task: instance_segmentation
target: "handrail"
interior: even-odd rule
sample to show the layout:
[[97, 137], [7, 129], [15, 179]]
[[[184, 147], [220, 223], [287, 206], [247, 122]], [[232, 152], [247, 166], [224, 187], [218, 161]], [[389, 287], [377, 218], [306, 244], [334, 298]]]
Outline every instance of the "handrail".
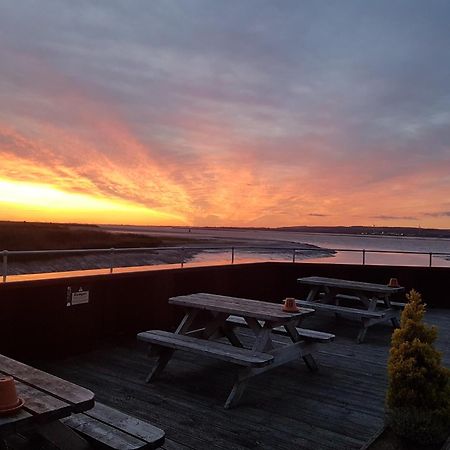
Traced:
[[296, 256], [298, 252], [316, 252], [333, 254], [343, 252], [362, 253], [362, 265], [366, 265], [366, 255], [370, 253], [375, 254], [398, 254], [421, 255], [428, 256], [429, 260], [428, 267], [432, 267], [433, 257], [438, 256], [450, 256], [450, 252], [428, 252], [405, 250], [386, 250], [364, 249], [334, 248], [319, 248], [303, 247], [247, 246], [177, 246], [155, 247], [138, 247], [116, 248], [68, 249], [46, 250], [4, 250], [1, 252], [2, 258], [2, 279], [4, 283], [8, 275], [8, 260], [10, 256], [23, 255], [54, 255], [61, 254], [65, 255], [101, 253], [110, 253], [110, 260], [109, 269], [112, 274], [114, 268], [120, 267], [115, 265], [115, 255], [118, 253], [133, 253], [154, 251], [175, 250], [179, 250], [181, 253], [180, 265], [184, 268], [186, 254], [186, 250], [195, 251], [231, 251], [230, 263], [234, 265], [236, 257], [236, 252], [240, 250], [244, 250], [256, 252], [262, 252], [267, 251], [281, 253], [288, 252], [292, 253], [292, 262], [296, 262]]

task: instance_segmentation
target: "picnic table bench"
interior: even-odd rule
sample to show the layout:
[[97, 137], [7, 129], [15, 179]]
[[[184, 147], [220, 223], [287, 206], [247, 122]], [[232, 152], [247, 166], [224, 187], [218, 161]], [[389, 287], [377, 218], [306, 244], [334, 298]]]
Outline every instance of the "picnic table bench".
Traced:
[[[334, 334], [322, 332], [314, 330], [297, 327], [295, 327], [300, 337], [306, 341], [321, 343], [326, 343], [330, 342], [336, 338]], [[229, 316], [226, 323], [232, 326], [236, 326], [248, 328], [248, 324], [246, 322], [244, 318], [237, 316]], [[275, 327], [271, 330], [274, 334], [278, 334], [286, 336], [287, 334], [286, 330], [281, 326]], [[258, 321], [262, 327], [264, 325], [263, 321]]]
[[128, 415], [96, 401], [94, 408], [79, 414], [73, 414], [69, 417], [61, 420], [63, 423], [74, 430], [90, 442], [100, 444], [104, 447], [117, 450], [137, 450], [156, 449], [163, 445], [165, 438], [165, 432], [147, 422]]
[[9, 442], [25, 445], [29, 436], [39, 435], [51, 443], [57, 448], [74, 450], [78, 449], [83, 450], [91, 448], [88, 442], [94, 442], [105, 448], [121, 450], [155, 449], [164, 443], [164, 432], [150, 424], [94, 401], [94, 393], [82, 387], [0, 354], [0, 375], [12, 376], [15, 381], [18, 396], [24, 400], [24, 406], [13, 415], [0, 415], [0, 449], [5, 439], [7, 449]]
[[[280, 304], [276, 304], [254, 300], [204, 293], [169, 298], [169, 304], [186, 307], [187, 312], [174, 333], [161, 330], [151, 330], [137, 334], [138, 339], [150, 344], [158, 359], [147, 378], [147, 382], [155, 380], [166, 366], [175, 350], [184, 350], [240, 365], [237, 379], [225, 403], [225, 408], [229, 408], [237, 404], [250, 380], [257, 375], [285, 363], [302, 358], [311, 372], [318, 369], [312, 353], [315, 349], [313, 340], [325, 339], [325, 337], [317, 335], [313, 337], [314, 331], [300, 333], [298, 326], [304, 317], [315, 312], [311, 309], [301, 307], [298, 312], [283, 312]], [[242, 319], [254, 335], [254, 342], [251, 348], [245, 348], [238, 336], [234, 333], [232, 319], [237, 316]], [[274, 329], [281, 329], [292, 339], [290, 344], [277, 342], [271, 337]], [[218, 342], [212, 339], [225, 336], [230, 343]]]
[[0, 416], [0, 446], [3, 440], [25, 433], [30, 433], [39, 435], [59, 448], [78, 449], [87, 449], [87, 442], [59, 421], [74, 412], [81, 412], [94, 407], [94, 393], [82, 387], [5, 356], [0, 354], [0, 376], [9, 376], [13, 377], [19, 398], [24, 400], [24, 406], [13, 414]]
[[[306, 285], [310, 287], [306, 300], [297, 300], [296, 303], [300, 306], [313, 308], [317, 310], [332, 312], [338, 315], [358, 320], [362, 323], [357, 338], [358, 343], [363, 342], [369, 327], [378, 323], [390, 320], [395, 328], [399, 326], [399, 310], [405, 304], [397, 302], [391, 302], [391, 295], [405, 291], [403, 287], [391, 287], [387, 285], [323, 277], [313, 276], [311, 277], [297, 278], [298, 283]], [[357, 307], [342, 306], [341, 300], [346, 300], [357, 302]]]

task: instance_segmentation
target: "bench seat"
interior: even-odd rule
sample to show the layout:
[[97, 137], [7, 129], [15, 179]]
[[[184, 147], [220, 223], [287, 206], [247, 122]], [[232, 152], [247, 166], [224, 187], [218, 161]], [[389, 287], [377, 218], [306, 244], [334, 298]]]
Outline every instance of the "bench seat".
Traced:
[[[335, 335], [328, 333], [307, 329], [296, 327], [296, 329], [301, 338], [307, 341], [322, 343], [326, 343], [335, 339]], [[230, 315], [227, 319], [227, 323], [233, 326], [247, 327], [247, 323], [243, 317]], [[288, 335], [284, 327], [280, 326], [272, 329], [273, 333], [284, 335]], [[260, 321], [260, 325], [263, 325], [262, 321]]]
[[[345, 300], [352, 300], [360, 301], [359, 297], [353, 295], [343, 294], [336, 294], [335, 298]], [[405, 307], [406, 303], [391, 301], [390, 300], [390, 305], [395, 308], [400, 308], [400, 309]], [[377, 300], [377, 305], [381, 306], [385, 306], [385, 302], [381, 299], [378, 299], [380, 300]], [[320, 294], [321, 297], [323, 297], [323, 294]]]
[[66, 425], [73, 429], [89, 441], [100, 445], [104, 448], [120, 450], [156, 449], [163, 445], [165, 437], [164, 431], [156, 427], [145, 421], [133, 417], [100, 403], [96, 402], [94, 408], [83, 413], [73, 414], [70, 417], [60, 420]]
[[318, 310], [323, 310], [331, 312], [354, 316], [366, 319], [381, 319], [385, 317], [385, 311], [371, 311], [343, 306], [334, 305], [316, 302], [307, 301], [303, 300], [296, 300], [297, 306], [307, 307], [312, 308]]
[[[391, 308], [392, 307], [397, 309], [401, 309], [405, 307], [406, 305], [406, 303], [400, 302], [390, 301]], [[385, 305], [383, 300], [378, 300], [377, 303], [377, 305], [383, 306]]]
[[263, 367], [272, 363], [274, 358], [271, 354], [256, 352], [252, 350], [243, 348], [235, 347], [231, 345], [209, 340], [203, 340], [189, 336], [169, 332], [161, 330], [153, 330], [140, 333], [137, 336], [138, 339], [147, 343], [158, 346], [170, 348], [176, 350], [188, 350], [194, 353], [212, 357], [244, 366], [253, 367]]

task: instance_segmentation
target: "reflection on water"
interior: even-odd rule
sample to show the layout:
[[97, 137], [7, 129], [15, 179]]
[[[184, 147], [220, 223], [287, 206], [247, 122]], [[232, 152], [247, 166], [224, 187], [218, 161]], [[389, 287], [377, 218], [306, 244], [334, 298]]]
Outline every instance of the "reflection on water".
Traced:
[[[181, 263], [182, 254], [188, 255], [188, 245], [182, 253], [173, 249], [160, 250], [152, 253], [153, 258], [160, 253], [161, 258], [156, 258], [153, 263], [144, 259], [130, 263], [125, 254], [115, 255], [114, 263], [107, 258], [103, 264], [98, 264], [97, 269], [77, 270], [82, 267], [75, 267], [71, 270], [62, 264], [55, 269], [62, 272], [32, 274], [10, 275], [13, 267], [9, 266], [8, 281], [29, 279], [58, 278], [66, 276], [85, 276], [91, 274], [108, 274], [109, 268], [99, 269], [98, 267], [108, 267], [110, 263], [114, 266], [113, 273], [122, 272], [153, 270], [159, 270], [167, 268], [189, 267], [224, 264], [231, 264], [233, 259], [232, 244], [257, 240], [260, 247], [246, 248], [234, 247], [234, 263], [246, 263], [270, 261], [293, 262], [334, 263], [378, 265], [426, 266], [441, 267], [450, 267], [450, 239], [377, 236], [338, 235], [314, 233], [280, 232], [257, 230], [193, 230], [191, 234], [201, 239], [214, 239], [212, 246], [224, 245], [224, 238], [227, 243], [227, 249], [191, 251], [191, 258]], [[170, 262], [161, 257], [167, 252], [173, 252]], [[304, 249], [305, 244], [317, 246], [316, 251]], [[179, 231], [172, 232], [164, 231], [166, 235], [181, 236]], [[145, 234], [159, 236], [162, 232], [157, 232], [153, 231]], [[266, 242], [270, 243], [270, 250], [261, 247]], [[406, 253], [388, 253], [388, 252], [423, 252], [422, 254]], [[40, 271], [51, 272], [52, 268], [45, 269]], [[303, 249], [296, 252], [294, 246]], [[331, 255], [331, 249], [339, 249]], [[131, 262], [136, 257], [131, 254]], [[366, 249], [365, 256], [361, 249]], [[192, 246], [197, 243], [193, 239]], [[64, 263], [68, 259], [61, 258]], [[445, 253], [439, 256], [435, 253]], [[348, 251], [339, 251], [344, 248]], [[430, 258], [430, 252], [434, 253]]]
[[[234, 262], [274, 261], [293, 261], [292, 246], [303, 247], [307, 244], [315, 246], [320, 250], [327, 249], [346, 249], [347, 251], [339, 251], [332, 256], [305, 251], [297, 254], [296, 261], [307, 259], [312, 262], [320, 262], [362, 264], [363, 260], [362, 248], [366, 250], [364, 264], [388, 265], [430, 266], [429, 252], [433, 253], [431, 265], [450, 267], [450, 239], [442, 238], [413, 237], [403, 236], [371, 235], [320, 233], [301, 232], [267, 229], [184, 228], [174, 227], [123, 227], [123, 231], [132, 232], [158, 237], [171, 237], [192, 240], [192, 245], [201, 242], [210, 242], [212, 246], [227, 245], [227, 250], [203, 250], [191, 260], [196, 263], [231, 262], [231, 246], [235, 246]], [[377, 253], [382, 251], [391, 252], [422, 252], [422, 255], [411, 254]], [[264, 246], [271, 247], [271, 251], [256, 250], [255, 246]], [[238, 249], [239, 245], [247, 245], [255, 247], [251, 250]], [[273, 247], [292, 247], [286, 251], [274, 251]], [[118, 231], [116, 227], [109, 231]], [[437, 253], [446, 253], [446, 255], [437, 255]]]
[[[430, 258], [430, 254], [398, 253], [386, 253], [385, 249], [379, 252], [373, 250], [364, 252], [362, 251], [338, 251], [332, 255], [325, 255], [317, 256], [317, 251], [308, 251], [296, 252], [294, 259], [293, 250], [281, 251], [243, 250], [235, 249], [234, 254], [234, 263], [242, 263], [270, 261], [291, 262], [296, 262], [305, 261], [315, 263], [360, 264], [375, 265], [422, 266], [430, 266], [430, 260], [432, 267], [450, 267], [450, 261], [444, 256], [438, 255], [434, 255]], [[231, 250], [223, 251], [208, 250], [198, 254], [191, 260], [185, 264], [196, 263], [211, 263], [216, 262], [231, 263], [232, 259], [232, 255]]]

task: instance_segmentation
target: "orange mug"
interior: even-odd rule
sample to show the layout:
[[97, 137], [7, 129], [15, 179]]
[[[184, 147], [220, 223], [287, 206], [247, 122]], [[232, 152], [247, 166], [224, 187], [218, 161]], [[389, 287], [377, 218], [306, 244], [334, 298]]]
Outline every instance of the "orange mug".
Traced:
[[388, 284], [389, 287], [400, 287], [399, 282], [398, 284], [398, 279], [396, 278], [390, 278], [390, 280]]
[[10, 376], [0, 377], [0, 412], [3, 411], [11, 410], [17, 407], [21, 404], [21, 400], [18, 398], [14, 379]]
[[283, 305], [282, 310], [286, 312], [298, 312], [299, 310], [295, 302], [295, 298], [286, 298], [284, 301]]

